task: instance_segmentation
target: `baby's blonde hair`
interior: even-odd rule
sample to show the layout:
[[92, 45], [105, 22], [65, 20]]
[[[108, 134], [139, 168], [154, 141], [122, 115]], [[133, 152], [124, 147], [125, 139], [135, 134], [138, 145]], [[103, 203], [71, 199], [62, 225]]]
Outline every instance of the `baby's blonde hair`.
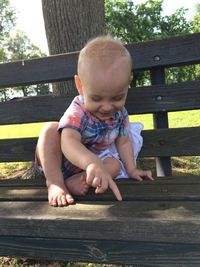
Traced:
[[130, 54], [126, 48], [124, 46], [120, 40], [112, 38], [112, 37], [108, 35], [106, 36], [100, 36], [95, 38], [88, 41], [84, 47], [80, 52], [78, 62], [78, 75], [81, 76], [82, 69], [84, 69], [84, 63], [87, 62], [102, 64], [100, 65], [105, 68], [105, 69], [109, 67], [117, 60], [121, 58], [127, 58], [127, 63], [130, 68], [130, 72], [131, 72], [132, 66], [132, 59]]

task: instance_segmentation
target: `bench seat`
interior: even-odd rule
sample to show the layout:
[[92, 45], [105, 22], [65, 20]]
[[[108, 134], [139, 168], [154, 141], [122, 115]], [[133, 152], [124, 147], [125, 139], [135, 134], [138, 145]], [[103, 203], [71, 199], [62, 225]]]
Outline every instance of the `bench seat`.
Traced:
[[44, 181], [26, 180], [1, 181], [0, 194], [0, 254], [39, 259], [63, 260], [89, 262], [125, 264], [141, 264], [149, 266], [177, 266], [181, 266], [196, 266], [200, 259], [200, 201], [200, 176], [177, 176], [175, 177], [160, 177], [153, 181], [138, 182], [131, 180], [119, 180], [118, 184], [123, 196], [123, 202], [115, 201], [112, 193], [109, 191], [102, 195], [95, 195], [92, 189], [86, 197], [77, 197], [75, 205], [59, 208], [50, 207], [47, 202], [47, 194]]

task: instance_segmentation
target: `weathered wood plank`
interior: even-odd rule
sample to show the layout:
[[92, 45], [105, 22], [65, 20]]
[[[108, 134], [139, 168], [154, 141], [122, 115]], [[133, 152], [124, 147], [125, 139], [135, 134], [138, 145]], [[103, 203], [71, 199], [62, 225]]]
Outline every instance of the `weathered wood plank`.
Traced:
[[142, 132], [144, 140], [144, 144], [139, 157], [158, 156], [162, 157], [169, 156], [196, 156], [200, 155], [200, 140], [199, 136], [200, 132], [200, 127], [189, 127], [185, 128], [173, 128], [165, 129], [147, 130]]
[[34, 137], [36, 138], [26, 138], [6, 139], [0, 139], [0, 162], [20, 162], [27, 161], [25, 162], [34, 161], [35, 149], [37, 141], [38, 138]]
[[127, 45], [127, 47], [131, 54], [133, 59], [133, 64], [134, 70], [141, 70], [158, 67], [167, 67], [178, 66], [187, 64], [200, 63], [200, 34], [198, 33], [196, 34], [181, 36], [172, 37], [160, 40], [156, 40], [138, 43]]
[[[38, 187], [42, 187], [46, 186], [45, 182], [45, 178], [41, 175], [39, 177], [35, 178], [28, 179], [24, 179], [20, 177], [18, 178], [0, 179], [0, 188], [5, 187], [10, 188], [14, 187], [15, 188], [19, 188], [17, 187], [23, 188], [23, 187], [27, 188], [34, 187], [32, 188]], [[155, 177], [155, 181], [153, 181], [152, 185], [157, 184], [163, 185], [166, 184], [174, 185], [178, 186], [182, 184], [187, 185], [191, 185], [191, 186], [200, 184], [200, 176], [173, 176], [169, 177]], [[138, 182], [131, 179], [118, 179], [117, 182], [119, 186], [124, 186], [124, 184], [127, 186], [133, 185], [133, 183], [139, 186], [145, 184], [151, 184], [151, 182], [147, 180], [142, 181], [142, 183], [138, 183]]]
[[28, 85], [42, 83], [61, 81], [72, 79], [75, 73], [76, 73], [78, 56], [78, 51], [73, 53], [63, 54], [29, 60], [22, 60], [15, 62], [8, 63], [4, 64], [0, 64], [0, 87], [8, 87], [24, 85]]
[[[73, 99], [73, 97], [56, 97], [52, 95], [48, 95], [46, 96], [18, 98], [2, 103], [4, 102], [0, 102], [0, 124], [13, 124], [22, 123], [41, 122], [57, 120], [60, 118]], [[6, 118], [8, 119], [6, 123]], [[15, 112], [12, 111], [15, 110]], [[23, 115], [26, 114], [26, 116]]]
[[[200, 52], [200, 33], [168, 38], [167, 39], [144, 42], [126, 45], [132, 56], [134, 64], [133, 66], [135, 71], [161, 66], [169, 67], [170, 66], [188, 64], [199, 63], [200, 59], [199, 50]], [[7, 87], [32, 84], [69, 80], [75, 75], [78, 55], [78, 52], [56, 55], [44, 58], [22, 61], [12, 63], [0, 64], [0, 87]]]
[[[175, 111], [195, 109], [200, 109], [200, 81], [194, 81], [192, 82], [187, 82], [178, 84], [149, 86], [130, 89], [127, 99], [126, 106], [130, 115], [132, 114], [153, 113], [171, 111]], [[59, 120], [62, 115], [73, 99], [73, 96], [69, 97], [57, 97], [50, 95], [48, 96], [30, 97], [14, 99], [10, 101], [0, 103], [0, 124], [13, 124], [22, 123], [39, 122]]]
[[102, 202], [97, 202], [93, 201], [89, 202], [79, 203], [75, 205], [61, 208], [56, 208], [49, 206], [47, 202], [21, 202], [0, 202], [0, 207], [1, 211], [0, 218], [0, 236], [15, 236], [41, 238], [60, 238], [102, 240], [114, 240], [131, 241], [172, 243], [193, 244], [200, 244], [200, 216], [199, 212], [200, 206], [200, 201], [144, 201]]
[[[200, 155], [200, 127], [189, 127], [187, 128], [176, 128], [166, 129], [146, 130], [142, 132], [142, 134], [144, 141], [143, 147], [139, 155], [141, 157], [146, 157], [169, 156], [193, 156]], [[34, 138], [28, 138], [6, 139], [0, 139], [0, 162], [13, 162], [30, 161], [34, 161], [35, 145], [36, 147], [37, 139], [35, 136]]]
[[[173, 201], [180, 201], [191, 200], [196, 201], [200, 200], [200, 177], [187, 177], [188, 178], [182, 177], [172, 177], [169, 180], [158, 177], [153, 182], [149, 181], [144, 181], [140, 183], [136, 181], [124, 179], [124, 181], [117, 181], [118, 186], [122, 195], [124, 201], [141, 201], [146, 200], [153, 201], [155, 200], [164, 201], [168, 200]], [[45, 179], [44, 178], [43, 185], [39, 185], [31, 183], [25, 183], [21, 180], [21, 187], [19, 182], [11, 186], [11, 184], [7, 185], [4, 183], [3, 187], [0, 183], [0, 201], [47, 201], [47, 191], [46, 187], [44, 183]], [[75, 196], [75, 201], [115, 201], [115, 198], [112, 192], [108, 190], [103, 194], [96, 195], [93, 188], [91, 188], [86, 196], [82, 197]]]
[[128, 264], [132, 266], [151, 267], [167, 267], [171, 266], [176, 267], [184, 266], [191, 267], [199, 267], [200, 257], [200, 252], [199, 248], [200, 244], [184, 244], [176, 242], [172, 243], [152, 242], [143, 242], [137, 241], [131, 242], [127, 241], [97, 240], [67, 239], [60, 239], [19, 237], [15, 237], [0, 237], [0, 254], [5, 256], [8, 254], [14, 257], [26, 257], [32, 259], [55, 260], [87, 262], [122, 264]]
[[19, 188], [26, 187], [37, 187], [35, 186], [41, 187], [46, 186], [45, 182], [45, 178], [41, 175], [39, 173], [35, 179], [35, 177], [28, 179], [24, 179], [20, 176], [16, 178], [1, 178], [0, 181], [0, 187], [15, 187], [13, 188], [21, 187]]

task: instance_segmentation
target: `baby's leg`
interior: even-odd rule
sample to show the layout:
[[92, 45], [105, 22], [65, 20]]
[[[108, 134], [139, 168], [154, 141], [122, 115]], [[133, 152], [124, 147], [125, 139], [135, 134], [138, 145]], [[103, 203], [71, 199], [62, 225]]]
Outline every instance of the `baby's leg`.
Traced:
[[120, 160], [118, 160], [113, 157], [108, 157], [104, 159], [103, 162], [103, 163], [105, 167], [108, 172], [112, 177], [113, 178], [117, 177], [119, 173], [121, 165], [119, 161]]
[[58, 123], [56, 122], [50, 122], [45, 125], [42, 130], [39, 137], [37, 147], [37, 155], [40, 161], [44, 174], [46, 178], [46, 182], [48, 189], [48, 196], [49, 204], [53, 206], [63, 206], [74, 203], [74, 199], [73, 199], [65, 185], [62, 172], [61, 171], [61, 163], [62, 157], [60, 141], [60, 136], [57, 131]]
[[78, 173], [66, 179], [65, 180], [65, 184], [69, 191], [72, 195], [82, 196], [86, 194], [90, 186], [86, 183], [86, 175], [85, 171]]
[[58, 123], [56, 122], [50, 122], [45, 125], [42, 130], [38, 140], [37, 149], [37, 155], [40, 161], [44, 174], [46, 178], [46, 182], [48, 190], [48, 196], [49, 204], [53, 206], [65, 206], [69, 204], [74, 204], [74, 199], [71, 194], [76, 195], [83, 195], [87, 192], [89, 187], [85, 181], [85, 176], [81, 175], [75, 175], [71, 177], [64, 181], [63, 175], [61, 169], [62, 154], [61, 149], [61, 144], [60, 135], [57, 131]]

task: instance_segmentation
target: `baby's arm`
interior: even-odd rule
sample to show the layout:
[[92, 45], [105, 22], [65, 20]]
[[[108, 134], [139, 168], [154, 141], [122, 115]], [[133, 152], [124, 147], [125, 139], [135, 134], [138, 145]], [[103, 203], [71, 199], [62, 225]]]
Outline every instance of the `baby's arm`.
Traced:
[[139, 181], [141, 181], [145, 178], [149, 179], [150, 180], [154, 180], [152, 176], [152, 174], [150, 170], [144, 171], [146, 170], [141, 170], [136, 168], [135, 162], [133, 149], [131, 141], [128, 135], [125, 136], [117, 138], [116, 145], [118, 152], [122, 161], [127, 172], [130, 177], [135, 179]]
[[81, 169], [86, 171], [86, 182], [94, 187], [103, 187], [104, 191], [109, 187], [113, 192], [118, 200], [122, 199], [121, 195], [117, 186], [110, 175], [105, 169], [101, 160], [93, 153], [84, 146], [81, 142], [81, 137], [80, 133], [75, 130], [67, 128], [63, 128], [61, 135], [61, 148], [63, 153], [68, 160], [74, 165]]

